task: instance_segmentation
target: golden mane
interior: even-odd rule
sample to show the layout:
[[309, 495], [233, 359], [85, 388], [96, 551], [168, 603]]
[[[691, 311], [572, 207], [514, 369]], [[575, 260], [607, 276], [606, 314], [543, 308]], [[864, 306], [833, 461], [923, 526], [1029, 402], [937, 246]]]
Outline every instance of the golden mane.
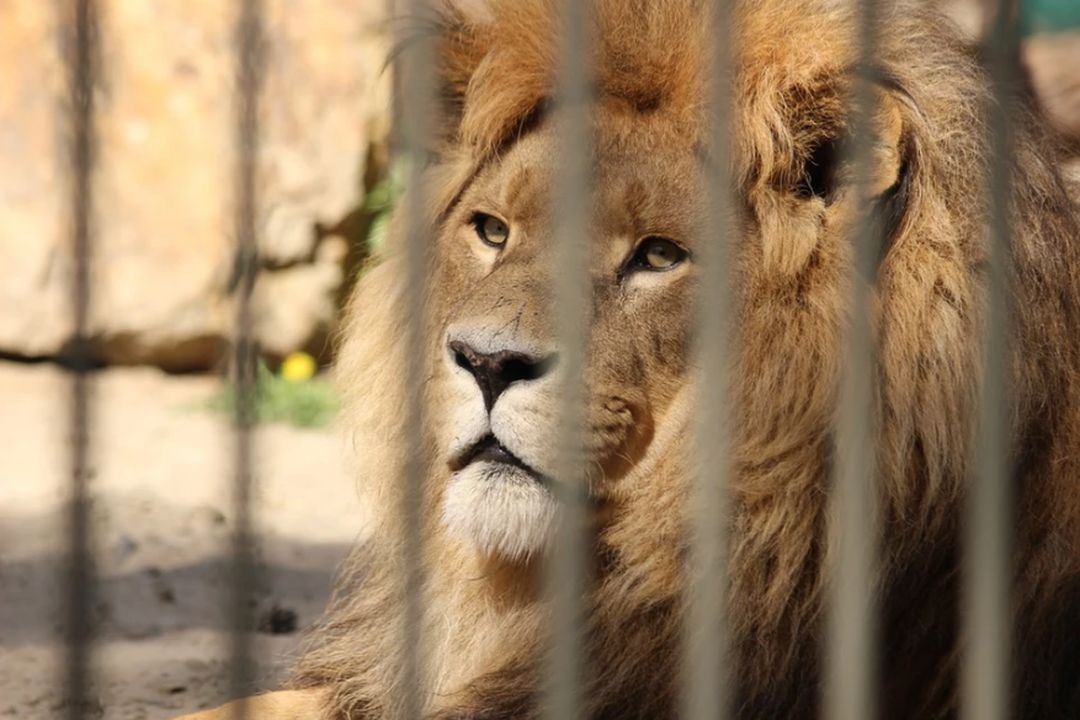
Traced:
[[[830, 559], [824, 529], [845, 301], [846, 254], [808, 241], [820, 224], [791, 210], [771, 189], [800, 182], [811, 151], [847, 125], [843, 101], [854, 56], [852, 19], [833, 1], [764, 0], [739, 4], [734, 26], [736, 73], [733, 129], [738, 189], [755, 204], [748, 221], [762, 241], [738, 249], [739, 327], [733, 394], [737, 409], [730, 607], [737, 681], [737, 717], [811, 718], [818, 712], [824, 575]], [[879, 419], [878, 472], [884, 502], [880, 570], [883, 718], [952, 717], [956, 711], [960, 528], [979, 385], [979, 353], [984, 295], [988, 82], [972, 56], [937, 17], [896, 2], [883, 19], [879, 67], [901, 127], [889, 202], [889, 237], [878, 275]], [[1080, 625], [1080, 230], [1076, 205], [1056, 171], [1057, 152], [1038, 118], [1022, 107], [1016, 114], [1012, 220], [1014, 231], [1013, 449], [1016, 459], [1015, 706], [1017, 718], [1080, 717], [1080, 645], [1074, 632]], [[403, 595], [395, 485], [403, 468], [404, 426], [403, 272], [395, 238], [356, 285], [336, 371], [363, 487], [380, 518], [371, 538], [357, 548], [343, 570], [333, 600], [296, 669], [294, 687], [329, 687], [332, 718], [399, 717], [402, 673], [399, 616]], [[598, 540], [596, 581], [589, 597], [589, 717], [673, 717], [676, 708], [682, 591], [688, 444], [689, 400], [682, 396], [655, 447], [630, 475], [628, 500]], [[445, 129], [432, 167], [433, 221], [478, 171], [522, 136], [554, 96], [558, 21], [552, 0], [506, 0], [487, 4], [451, 5], [437, 22]], [[536, 718], [546, 609], [535, 598], [531, 569], [487, 568], [443, 536], [434, 517], [426, 527], [429, 628], [441, 642], [428, 658], [437, 687], [456, 688], [432, 718]], [[704, 141], [709, 27], [696, 0], [597, 0], [594, 11], [596, 93], [624, 109], [627, 123], [661, 112], [674, 132]], [[466, 584], [442, 571], [447, 567], [476, 567], [479, 579]]]

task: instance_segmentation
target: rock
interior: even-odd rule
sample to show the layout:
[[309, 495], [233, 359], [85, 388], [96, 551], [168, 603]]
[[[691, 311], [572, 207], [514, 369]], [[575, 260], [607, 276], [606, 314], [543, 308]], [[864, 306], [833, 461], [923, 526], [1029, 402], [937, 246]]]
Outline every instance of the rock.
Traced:
[[123, 564], [137, 552], [140, 546], [139, 540], [122, 531], [115, 541], [112, 551], [113, 561], [118, 564]]
[[228, 522], [224, 513], [217, 508], [207, 505], [201, 505], [188, 511], [186, 520], [181, 531], [186, 535], [201, 537], [214, 537], [224, 534], [228, 529]]
[[342, 238], [326, 238], [315, 255], [315, 262], [293, 265], [279, 270], [260, 274], [255, 287], [255, 316], [254, 329], [264, 353], [280, 359], [296, 349], [304, 349], [316, 356], [323, 354], [337, 309], [340, 289], [344, 280], [343, 262], [345, 257]]
[[[97, 352], [108, 363], [154, 363], [170, 369], [208, 368], [218, 361], [235, 317], [229, 283], [233, 261], [234, 67], [232, 13], [217, 0], [103, 0], [101, 16], [102, 77], [95, 96], [99, 156], [94, 182], [93, 288], [91, 326]], [[336, 227], [361, 201], [366, 158], [385, 140], [388, 102], [383, 64], [388, 46], [381, 31], [383, 4], [362, 0], [267, 1], [266, 59], [257, 178], [259, 201], [257, 223], [262, 259], [255, 310], [258, 336], [275, 354], [303, 348], [325, 336], [333, 323], [342, 279], [344, 254], [321, 252], [319, 228]], [[62, 110], [66, 104], [65, 72], [60, 55], [61, 4], [23, 0], [0, 5], [0, 194], [0, 353], [31, 357], [59, 354], [71, 337], [68, 177]]]
[[[1040, 106], [1052, 125], [1068, 140], [1080, 143], [1080, 27], [1076, 26], [1080, 18], [1080, 12], [1066, 2], [1027, 3], [1021, 7], [1020, 30], [1027, 36], [1022, 40], [1021, 57]], [[932, 4], [936, 3], [961, 29], [964, 35], [974, 42], [985, 39], [997, 6], [995, 0], [931, 0]]]
[[257, 623], [257, 632], [276, 635], [291, 634], [297, 631], [299, 623], [298, 613], [294, 610], [274, 603], [271, 607], [264, 611], [260, 616]]
[[1080, 31], [1034, 35], [1025, 41], [1023, 50], [1025, 62], [1042, 108], [1056, 129], [1071, 140], [1080, 142]]
[[1078, 187], [1080, 187], [1080, 159], [1073, 158], [1064, 164], [1063, 173], [1066, 179]]

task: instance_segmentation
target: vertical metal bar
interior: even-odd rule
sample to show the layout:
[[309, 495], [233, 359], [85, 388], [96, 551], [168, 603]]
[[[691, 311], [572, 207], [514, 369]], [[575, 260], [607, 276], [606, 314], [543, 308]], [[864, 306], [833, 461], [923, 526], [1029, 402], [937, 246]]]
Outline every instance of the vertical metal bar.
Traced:
[[[400, 486], [401, 547], [404, 575], [404, 603], [402, 621], [403, 677], [402, 718], [419, 718], [424, 713], [422, 631], [424, 613], [423, 530], [423, 494], [426, 471], [422, 435], [425, 419], [423, 393], [425, 370], [420, 359], [426, 356], [427, 281], [429, 269], [430, 229], [427, 225], [427, 194], [425, 167], [434, 137], [436, 112], [434, 54], [433, 40], [428, 34], [412, 39], [408, 53], [402, 53], [400, 71], [401, 101], [398, 106], [403, 148], [408, 164], [405, 241], [406, 300], [402, 309], [406, 315], [401, 319], [406, 335], [406, 427], [413, 429], [405, 435], [403, 477]], [[410, 12], [415, 17], [429, 17], [432, 11], [427, 0], [410, 0]]]
[[712, 82], [709, 88], [710, 112], [708, 186], [709, 204], [700, 251], [702, 278], [698, 312], [700, 332], [699, 361], [702, 386], [699, 391], [697, 442], [699, 466], [690, 507], [692, 540], [688, 614], [683, 641], [683, 710], [680, 716], [690, 720], [715, 720], [729, 716], [732, 698], [727, 618], [728, 506], [731, 471], [728, 381], [730, 325], [732, 314], [729, 249], [734, 230], [731, 176], [730, 105], [732, 101], [732, 69], [731, 44], [732, 0], [712, 0]]
[[1015, 84], [1018, 35], [1015, 20], [1015, 2], [1000, 0], [988, 47], [993, 94], [989, 112], [991, 165], [988, 180], [989, 226], [988, 298], [986, 316], [982, 385], [975, 467], [968, 503], [966, 549], [964, 615], [967, 650], [962, 678], [963, 696], [962, 716], [967, 720], [1002, 720], [1009, 715], [1010, 653], [1011, 502], [1012, 460], [1009, 450], [1009, 395], [1008, 370], [1011, 318], [1008, 265], [1010, 258], [1009, 210], [1011, 203], [1011, 89]]
[[[232, 369], [235, 386], [234, 441], [234, 468], [232, 509], [234, 522], [230, 616], [232, 626], [230, 672], [231, 696], [242, 699], [253, 691], [254, 667], [251, 656], [251, 633], [255, 625], [250, 593], [255, 584], [255, 575], [251, 505], [254, 479], [252, 434], [256, 421], [257, 344], [253, 334], [252, 296], [258, 268], [257, 219], [257, 159], [260, 129], [258, 111], [265, 59], [263, 52], [263, 8], [261, 0], [240, 0], [239, 13], [235, 30], [237, 72], [235, 145], [237, 154], [234, 231], [236, 235], [234, 288], [235, 302]], [[237, 706], [241, 718], [247, 717], [246, 703]]]
[[552, 634], [545, 715], [553, 720], [573, 720], [583, 716], [584, 684], [583, 602], [586, 585], [586, 486], [583, 440], [585, 417], [585, 371], [588, 318], [591, 306], [589, 278], [592, 153], [590, 111], [592, 74], [590, 69], [591, 1], [563, 0], [561, 7], [561, 42], [559, 62], [560, 152], [553, 203], [556, 259], [554, 266], [555, 316], [564, 381], [558, 437], [559, 453], [557, 475], [553, 487], [560, 499], [560, 530], [548, 562], [547, 592], [552, 604]]
[[876, 469], [875, 356], [874, 339], [868, 312], [876, 271], [876, 260], [882, 232], [880, 220], [872, 210], [868, 193], [872, 171], [873, 128], [875, 89], [872, 79], [877, 43], [878, 9], [876, 0], [861, 0], [855, 7], [855, 31], [859, 55], [852, 96], [852, 155], [856, 212], [860, 214], [851, 245], [854, 255], [843, 381], [840, 390], [840, 408], [830, 514], [830, 591], [825, 716], [834, 720], [869, 720], [876, 716], [877, 630], [873, 585], [878, 546]]
[[95, 575], [89, 514], [91, 469], [90, 450], [90, 381], [88, 376], [91, 366], [90, 334], [91, 284], [90, 268], [92, 244], [93, 174], [96, 158], [96, 134], [94, 118], [94, 94], [98, 69], [98, 9], [95, 0], [75, 0], [72, 14], [62, 13], [63, 18], [74, 23], [73, 34], [67, 28], [61, 32], [67, 66], [69, 100], [71, 236], [73, 271], [70, 300], [73, 319], [73, 338], [67, 359], [72, 374], [70, 424], [72, 494], [68, 516], [70, 553], [66, 587], [67, 651], [65, 674], [67, 703], [66, 716], [72, 720], [82, 718], [89, 704], [91, 677], [90, 659], [93, 634], [91, 614], [95, 595]]

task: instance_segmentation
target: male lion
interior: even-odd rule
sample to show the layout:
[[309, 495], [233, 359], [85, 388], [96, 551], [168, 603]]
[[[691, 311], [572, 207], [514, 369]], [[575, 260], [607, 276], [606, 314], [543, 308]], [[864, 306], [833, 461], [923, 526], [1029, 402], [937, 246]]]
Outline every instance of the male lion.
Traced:
[[[423, 376], [427, 414], [425, 673], [421, 679], [422, 715], [433, 719], [538, 717], [548, 610], [538, 593], [537, 571], [558, 514], [549, 490], [561, 367], [550, 320], [553, 238], [549, 209], [560, 109], [553, 99], [557, 3], [539, 0], [452, 4], [438, 23], [445, 128], [432, 165], [430, 328]], [[746, 0], [734, 20], [733, 164], [740, 234], [732, 248], [737, 307], [732, 411], [734, 415], [730, 611], [737, 718], [814, 718], [820, 710], [824, 578], [833, 559], [824, 539], [829, 471], [846, 316], [855, 200], [842, 148], [857, 48], [849, 4], [823, 0]], [[700, 0], [600, 0], [595, 3], [594, 218], [589, 269], [593, 300], [588, 344], [590, 497], [594, 508], [593, 581], [588, 596], [588, 717], [675, 717], [689, 481], [693, 470], [693, 398], [704, 377], [691, 360], [708, 141], [705, 105], [710, 27]], [[877, 478], [882, 504], [880, 708], [886, 719], [956, 717], [958, 707], [960, 530], [976, 411], [986, 272], [987, 78], [943, 21], [900, 2], [885, 11], [879, 59], [873, 192], [888, 226], [875, 281], [878, 432]], [[1080, 229], [1048, 137], [1030, 110], [1015, 117], [1012, 216], [1014, 227], [1013, 449], [1016, 460], [1014, 715], [1039, 720], [1080, 717]], [[249, 701], [254, 720], [395, 718], [402, 717], [401, 576], [395, 498], [405, 436], [402, 311], [405, 269], [395, 240], [356, 287], [337, 371], [363, 480], [382, 521], [377, 532], [349, 560], [330, 608], [295, 671], [291, 691]]]

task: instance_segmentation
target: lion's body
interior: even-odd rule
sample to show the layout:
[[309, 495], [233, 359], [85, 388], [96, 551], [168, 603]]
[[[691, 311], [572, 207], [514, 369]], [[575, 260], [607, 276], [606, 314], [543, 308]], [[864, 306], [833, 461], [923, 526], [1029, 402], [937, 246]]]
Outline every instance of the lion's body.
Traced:
[[327, 693], [320, 689], [306, 689], [275, 692], [235, 701], [219, 708], [184, 716], [177, 720], [315, 720], [321, 716]]
[[[551, 223], [545, 209], [559, 141], [545, 104], [554, 89], [554, 2], [507, 0], [451, 12], [440, 29], [448, 125], [433, 171], [430, 355], [419, 371], [429, 405], [426, 462], [424, 670], [420, 697], [425, 718], [536, 718], [547, 614], [536, 577], [552, 522], [551, 500], [518, 470], [460, 462], [463, 447], [489, 432], [534, 475], [550, 466], [556, 396], [539, 368], [480, 402], [478, 363], [498, 352], [529, 358], [555, 353], [549, 316]], [[729, 614], [737, 718], [814, 718], [819, 713], [825, 577], [832, 560], [825, 541], [829, 472], [848, 298], [854, 199], [842, 171], [814, 176], [821, 150], [844, 133], [855, 24], [835, 3], [763, 0], [740, 4], [735, 26], [733, 150], [741, 232], [732, 249], [737, 317], [731, 393], [734, 423]], [[597, 0], [596, 208], [587, 450], [596, 507], [594, 582], [588, 597], [588, 716], [662, 718], [676, 715], [689, 487], [693, 466], [694, 399], [708, 380], [693, 363], [694, 233], [700, 227], [709, 126], [704, 116], [708, 23], [693, 0]], [[877, 272], [875, 324], [879, 359], [877, 484], [882, 504], [879, 578], [882, 717], [955, 717], [960, 644], [961, 521], [977, 405], [985, 284], [988, 83], [968, 52], [934, 19], [899, 5], [883, 20], [874, 189], [887, 214], [888, 238]], [[1080, 237], [1076, 205], [1056, 172], [1054, 150], [1034, 116], [1020, 110], [1014, 122], [1013, 230], [1014, 256], [1013, 450], [1016, 458], [1014, 692], [1016, 718], [1080, 718]], [[409, 431], [403, 416], [403, 267], [395, 244], [356, 287], [338, 368], [364, 485], [383, 516], [374, 538], [355, 551], [295, 676], [294, 686], [326, 689], [326, 719], [399, 718], [402, 709], [401, 552], [395, 490]], [[635, 237], [674, 237], [691, 252], [661, 274], [611, 260], [635, 254]], [[475, 242], [482, 222], [493, 214], [508, 228], [505, 244]]]

